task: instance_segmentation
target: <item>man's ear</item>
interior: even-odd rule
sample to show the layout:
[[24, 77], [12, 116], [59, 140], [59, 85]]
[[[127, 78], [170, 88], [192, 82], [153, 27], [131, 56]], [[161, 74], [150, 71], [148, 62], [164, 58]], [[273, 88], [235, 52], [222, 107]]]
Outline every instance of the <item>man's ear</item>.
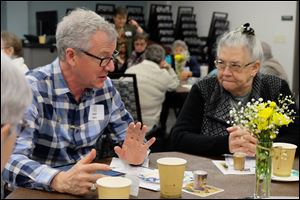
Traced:
[[76, 57], [76, 53], [74, 49], [72, 48], [67, 48], [65, 51], [65, 57], [66, 61], [69, 65], [74, 66], [75, 64]]

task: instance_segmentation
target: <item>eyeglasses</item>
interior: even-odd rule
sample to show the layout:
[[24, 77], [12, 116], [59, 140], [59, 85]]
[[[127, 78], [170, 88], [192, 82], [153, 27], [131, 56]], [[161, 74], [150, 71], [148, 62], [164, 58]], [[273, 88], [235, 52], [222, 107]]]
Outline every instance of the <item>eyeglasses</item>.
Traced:
[[118, 55], [120, 53], [116, 50], [114, 50], [113, 55], [109, 57], [103, 57], [101, 58], [90, 53], [84, 50], [80, 49], [78, 49], [82, 52], [88, 56], [89, 56], [96, 59], [100, 60], [99, 66], [102, 67], [103, 67], [107, 66], [110, 62], [112, 60], [114, 61]]
[[237, 72], [242, 70], [244, 68], [250, 65], [255, 63], [255, 61], [248, 63], [244, 65], [243, 66], [238, 63], [229, 63], [229, 65], [225, 64], [227, 63], [221, 60], [215, 60], [214, 63], [218, 70], [225, 70], [226, 66], [228, 66], [231, 72], [232, 71]]

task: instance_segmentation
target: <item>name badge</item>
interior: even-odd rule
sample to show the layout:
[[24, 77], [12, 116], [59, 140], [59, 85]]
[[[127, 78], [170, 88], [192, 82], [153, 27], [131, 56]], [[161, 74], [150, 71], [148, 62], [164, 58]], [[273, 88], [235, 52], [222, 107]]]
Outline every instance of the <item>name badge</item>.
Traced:
[[125, 34], [126, 37], [132, 37], [132, 32], [130, 31], [126, 31]]
[[98, 120], [96, 121], [103, 120], [104, 120], [104, 105], [91, 105], [90, 107], [89, 114], [89, 118], [88, 116], [89, 121]]

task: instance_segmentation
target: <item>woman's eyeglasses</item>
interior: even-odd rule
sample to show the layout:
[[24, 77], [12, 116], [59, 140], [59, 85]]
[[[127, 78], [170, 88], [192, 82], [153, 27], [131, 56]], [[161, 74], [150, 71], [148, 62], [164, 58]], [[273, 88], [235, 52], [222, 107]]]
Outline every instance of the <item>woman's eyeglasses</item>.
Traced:
[[242, 65], [238, 63], [231, 63], [227, 64], [227, 63], [221, 60], [215, 60], [214, 63], [217, 69], [220, 70], [225, 70], [226, 66], [228, 66], [230, 71], [238, 72], [242, 70], [244, 68], [250, 65], [255, 63], [255, 61], [248, 63], [244, 65]]

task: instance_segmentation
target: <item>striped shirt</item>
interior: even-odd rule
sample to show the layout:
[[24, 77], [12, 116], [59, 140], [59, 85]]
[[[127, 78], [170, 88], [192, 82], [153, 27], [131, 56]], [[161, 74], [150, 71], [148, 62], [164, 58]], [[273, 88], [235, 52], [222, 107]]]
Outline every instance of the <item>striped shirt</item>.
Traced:
[[[18, 135], [15, 148], [11, 157], [2, 174], [5, 181], [9, 183], [14, 187], [19, 186], [30, 188], [41, 189], [51, 191], [50, 185], [52, 178], [60, 171], [54, 168], [54, 167], [77, 162], [87, 154], [95, 145], [97, 140], [103, 132], [105, 128], [109, 125], [115, 135], [113, 139], [117, 142], [122, 142], [125, 138], [125, 134], [129, 123], [133, 121], [132, 117], [126, 110], [119, 94], [114, 88], [110, 79], [106, 80], [102, 89], [86, 89], [80, 98], [80, 102], [77, 102], [71, 93], [63, 77], [58, 58], [52, 63], [29, 72], [27, 76], [33, 91], [33, 103], [27, 110], [24, 117], [29, 126], [22, 130], [19, 126]], [[89, 116], [91, 108], [100, 107], [104, 108], [104, 119], [95, 118], [92, 120]]]

